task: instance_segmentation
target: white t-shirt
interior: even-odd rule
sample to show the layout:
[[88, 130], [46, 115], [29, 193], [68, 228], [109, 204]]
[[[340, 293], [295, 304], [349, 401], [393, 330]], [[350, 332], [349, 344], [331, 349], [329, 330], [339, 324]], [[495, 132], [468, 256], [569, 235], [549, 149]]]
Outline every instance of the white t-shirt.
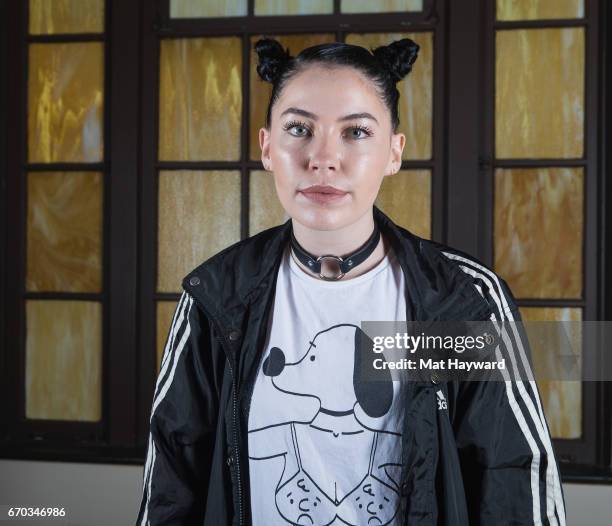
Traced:
[[401, 436], [403, 418], [401, 390], [403, 383], [398, 381], [354, 383], [355, 349], [364, 334], [360, 327], [361, 321], [398, 321], [406, 319], [403, 273], [392, 248], [379, 264], [365, 273], [345, 281], [325, 281], [308, 274], [297, 265], [287, 245], [278, 274], [272, 316], [252, 395], [248, 424], [249, 464], [253, 526], [287, 525], [400, 525], [404, 503], [400, 502]]

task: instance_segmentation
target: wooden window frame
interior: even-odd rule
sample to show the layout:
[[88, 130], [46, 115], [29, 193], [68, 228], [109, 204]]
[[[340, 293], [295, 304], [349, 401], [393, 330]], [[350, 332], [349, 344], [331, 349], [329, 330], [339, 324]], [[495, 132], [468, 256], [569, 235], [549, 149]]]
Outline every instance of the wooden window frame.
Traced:
[[[27, 1], [11, 0], [0, 4], [0, 70], [9, 81], [0, 85], [0, 111], [7, 125], [0, 132], [0, 151], [4, 169], [0, 175], [0, 204], [5, 212], [0, 219], [0, 340], [1, 413], [6, 416], [0, 428], [0, 458], [10, 458], [142, 464], [145, 457], [152, 395], [156, 378], [156, 303], [163, 300], [177, 301], [179, 294], [156, 292], [157, 252], [157, 181], [159, 170], [194, 169], [239, 169], [241, 174], [241, 238], [248, 236], [248, 173], [261, 168], [261, 162], [249, 160], [249, 97], [243, 97], [240, 161], [164, 162], [157, 161], [159, 73], [159, 44], [161, 38], [233, 35], [243, 39], [243, 94], [247, 94], [251, 34], [332, 33], [341, 41], [347, 33], [432, 31], [434, 35], [432, 157], [428, 160], [404, 160], [402, 169], [430, 169], [432, 180], [432, 237], [477, 256], [488, 265], [492, 264], [493, 171], [496, 166], [525, 166], [522, 161], [493, 161], [494, 28], [587, 25], [587, 51], [585, 103], [585, 161], [541, 160], [528, 166], [585, 166], [585, 269], [595, 269], [586, 278], [583, 301], [574, 303], [584, 308], [584, 320], [612, 320], [612, 270], [605, 267], [612, 259], [612, 229], [607, 204], [612, 202], [612, 184], [605, 182], [612, 174], [605, 153], [612, 145], [606, 124], [612, 121], [611, 105], [607, 103], [612, 45], [612, 8], [601, 0], [585, 0], [585, 20], [495, 22], [493, 0], [464, 0], [460, 8], [448, 0], [425, 0], [423, 13], [339, 14], [340, 0], [334, 0], [335, 15], [254, 17], [253, 0], [249, 0], [247, 17], [207, 19], [169, 19], [169, 0], [140, 1], [106, 0], [104, 41], [105, 46], [104, 159], [102, 163], [30, 165], [26, 157], [27, 43], [31, 41], [91, 41], [91, 35], [27, 35]], [[27, 170], [44, 169], [99, 169], [105, 175], [104, 204], [103, 379], [103, 418], [99, 424], [24, 420], [23, 382], [25, 343], [23, 290], [25, 266], [25, 187]], [[582, 440], [553, 439], [564, 481], [612, 482], [610, 467], [612, 440], [612, 382], [583, 384], [583, 411], [586, 434]], [[524, 299], [519, 305], [542, 304]], [[586, 355], [586, 360], [611, 357]], [[67, 296], [44, 293], [45, 298]]]
[[[5, 415], [0, 432], [0, 458], [20, 458], [69, 461], [141, 463], [144, 455], [136, 440], [136, 386], [140, 377], [136, 369], [138, 335], [136, 326], [138, 259], [138, 178], [135, 174], [138, 166], [139, 75], [137, 69], [140, 7], [138, 3], [106, 0], [104, 34], [28, 35], [28, 1], [11, 0], [3, 3], [6, 40], [1, 59], [4, 78], [14, 79], [6, 85], [6, 96], [2, 101], [2, 112], [10, 126], [4, 142], [6, 167], [2, 175], [2, 197], [6, 212], [6, 222], [2, 222], [2, 296], [5, 309], [2, 313], [2, 340], [0, 376], [3, 391], [1, 411]], [[104, 179], [103, 202], [103, 289], [101, 293], [75, 293], [25, 292], [26, 174], [38, 170], [93, 170], [102, 172]], [[24, 398], [25, 344], [24, 294], [26, 299], [82, 299], [102, 301], [102, 417], [99, 423], [26, 419]], [[29, 163], [27, 159], [27, 84], [28, 44], [32, 42], [84, 42], [99, 41], [104, 44], [104, 97], [103, 128], [104, 146], [103, 161], [99, 163]]]

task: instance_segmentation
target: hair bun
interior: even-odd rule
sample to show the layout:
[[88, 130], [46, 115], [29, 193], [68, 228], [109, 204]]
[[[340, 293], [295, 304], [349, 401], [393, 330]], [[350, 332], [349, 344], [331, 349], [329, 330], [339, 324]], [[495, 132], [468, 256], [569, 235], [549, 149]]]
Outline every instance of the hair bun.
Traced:
[[392, 79], [396, 82], [400, 81], [410, 72], [417, 57], [420, 46], [408, 37], [400, 40], [395, 41], [388, 45], [379, 47], [373, 50], [374, 56], [382, 63], [389, 73]]
[[277, 40], [268, 38], [262, 38], [257, 41], [254, 47], [259, 59], [258, 64], [256, 68], [257, 72], [262, 79], [267, 82], [274, 82], [278, 77], [284, 68], [288, 61], [292, 58], [289, 53], [289, 49], [285, 50]]

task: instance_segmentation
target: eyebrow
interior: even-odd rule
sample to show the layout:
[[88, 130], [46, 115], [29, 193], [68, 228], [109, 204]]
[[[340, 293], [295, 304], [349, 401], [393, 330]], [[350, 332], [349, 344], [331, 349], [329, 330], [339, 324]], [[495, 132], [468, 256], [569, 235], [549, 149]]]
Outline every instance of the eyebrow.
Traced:
[[[318, 116], [312, 113], [302, 109], [294, 107], [289, 107], [281, 113], [281, 116], [290, 113], [298, 114], [316, 121], [318, 118]], [[356, 113], [349, 114], [339, 118], [338, 121], [345, 121], [355, 119], [365, 118], [370, 119], [374, 121], [378, 124], [377, 119], [371, 114], [367, 112], [362, 112]]]

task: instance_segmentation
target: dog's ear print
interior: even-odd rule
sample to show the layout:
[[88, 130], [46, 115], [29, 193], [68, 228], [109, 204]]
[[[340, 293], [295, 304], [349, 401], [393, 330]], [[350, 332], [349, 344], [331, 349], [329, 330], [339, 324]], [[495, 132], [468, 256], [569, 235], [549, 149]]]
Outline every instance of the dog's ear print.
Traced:
[[283, 370], [285, 366], [285, 357], [284, 353], [281, 349], [277, 347], [273, 347], [270, 351], [268, 356], [265, 360], [262, 367], [263, 373], [267, 376], [277, 377]]
[[[376, 381], [367, 381], [367, 367], [372, 367], [371, 361], [374, 355], [373, 350], [374, 343], [361, 328], [356, 327], [355, 332], [353, 384], [357, 400], [357, 402], [368, 416], [375, 418], [382, 416], [388, 412], [391, 406], [393, 399], [393, 384], [390, 371], [386, 367], [381, 370], [376, 370]], [[370, 363], [364, 365], [364, 369], [362, 372], [362, 365], [363, 359], [368, 359]], [[382, 353], [377, 356], [384, 360], [384, 356]], [[365, 381], [361, 379], [362, 375], [366, 376]]]

